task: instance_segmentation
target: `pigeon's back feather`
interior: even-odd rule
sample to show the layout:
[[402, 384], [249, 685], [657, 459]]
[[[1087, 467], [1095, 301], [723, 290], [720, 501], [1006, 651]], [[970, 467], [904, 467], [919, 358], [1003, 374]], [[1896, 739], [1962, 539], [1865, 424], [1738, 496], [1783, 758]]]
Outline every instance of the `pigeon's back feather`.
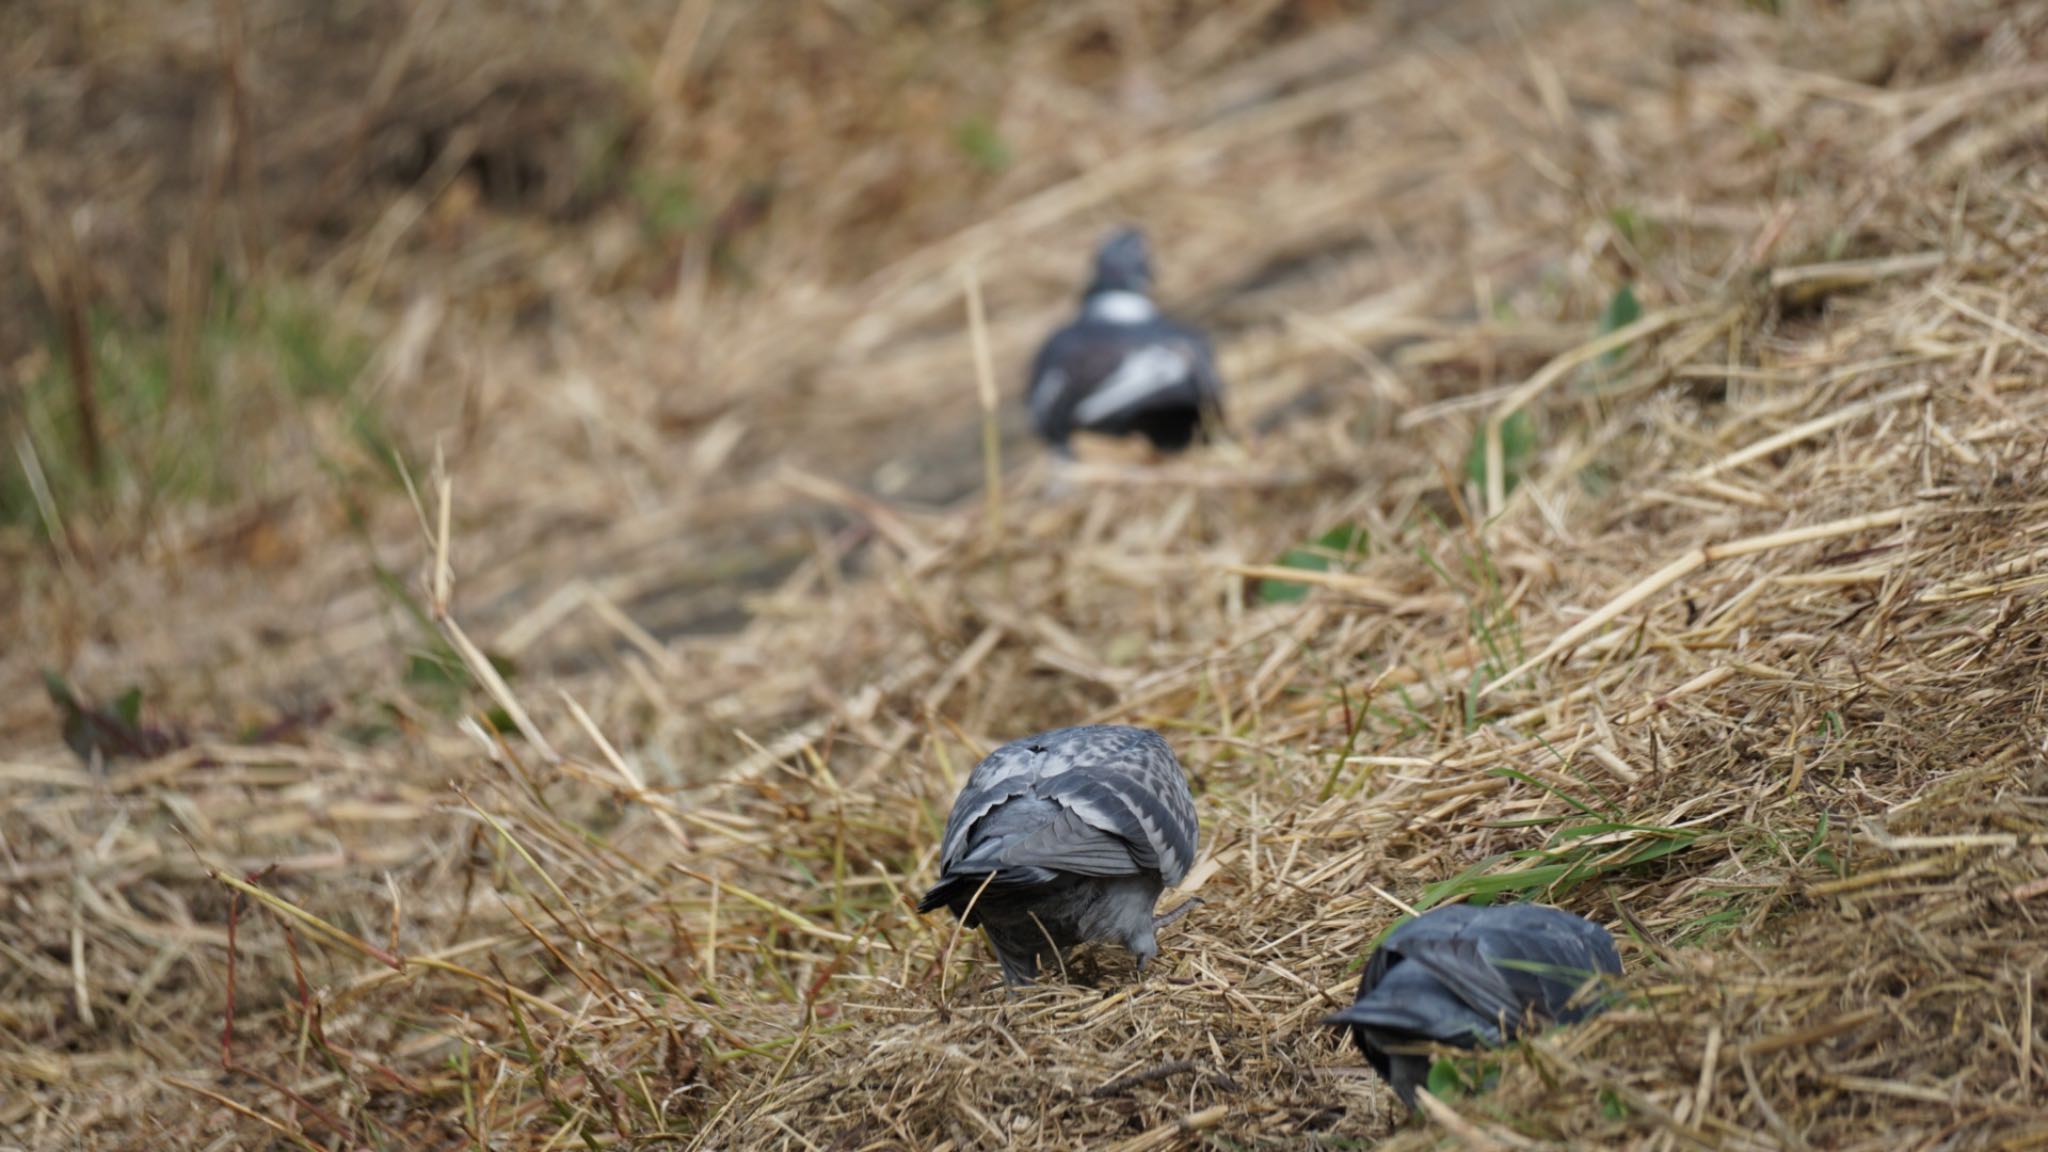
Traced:
[[953, 806], [941, 841], [939, 882], [920, 901], [920, 912], [949, 906], [971, 926], [987, 926], [1008, 980], [1031, 980], [1039, 956], [1091, 938], [1120, 940], [1144, 962], [1155, 952], [1153, 907], [1161, 890], [1184, 879], [1195, 855], [1198, 827], [1186, 776], [1165, 741], [1155, 732], [1123, 726], [1087, 726], [1046, 732], [1001, 746], [975, 766]]
[[1221, 424], [1222, 385], [1211, 343], [1201, 331], [1163, 317], [1150, 299], [1151, 274], [1146, 246], [1140, 233], [1126, 229], [1110, 237], [1097, 252], [1095, 274], [1084, 296], [1080, 315], [1048, 338], [1033, 361], [1027, 397], [1034, 424], [1040, 436], [1063, 450], [1076, 430], [1113, 436], [1142, 435], [1164, 452], [1188, 447], [1208, 423]]
[[1048, 440], [1063, 441], [1077, 430], [1122, 436], [1174, 417], [1185, 424], [1190, 438], [1204, 415], [1221, 418], [1221, 384], [1209, 342], [1201, 333], [1166, 319], [1155, 319], [1136, 325], [1110, 323], [1083, 317], [1058, 330], [1040, 351], [1031, 374], [1030, 405], [1037, 430]]
[[[1050, 822], [1055, 809], [1070, 813], [1088, 828], [1125, 842], [1133, 868], [1155, 870], [1168, 886], [1178, 884], [1192, 864], [1197, 832], [1196, 819], [1185, 776], [1166, 742], [1154, 732], [1121, 726], [1099, 725], [1055, 730], [1002, 746], [981, 762], [970, 775], [950, 815], [943, 838], [940, 860], [941, 873], [953, 871], [971, 857], [971, 843], [988, 835], [981, 826], [1000, 807], [1027, 796], [1052, 803], [1024, 808]], [[1079, 857], [1097, 857], [1101, 848], [1077, 832], [1067, 841]], [[1055, 865], [1052, 856], [1036, 862]]]
[[1530, 1015], [1559, 1023], [1572, 1023], [1600, 1009], [1599, 1001], [1574, 997], [1588, 980], [1598, 973], [1618, 974], [1622, 967], [1611, 936], [1600, 926], [1558, 909], [1536, 905], [1481, 907], [1458, 905], [1430, 911], [1405, 923], [1389, 934], [1369, 959], [1353, 1006], [1325, 1018], [1328, 1023], [1347, 1026], [1369, 1061], [1412, 1108], [1414, 1090], [1427, 1071], [1427, 1061], [1394, 1051], [1411, 1044], [1433, 1042], [1462, 1047], [1495, 1046], [1515, 1038]]

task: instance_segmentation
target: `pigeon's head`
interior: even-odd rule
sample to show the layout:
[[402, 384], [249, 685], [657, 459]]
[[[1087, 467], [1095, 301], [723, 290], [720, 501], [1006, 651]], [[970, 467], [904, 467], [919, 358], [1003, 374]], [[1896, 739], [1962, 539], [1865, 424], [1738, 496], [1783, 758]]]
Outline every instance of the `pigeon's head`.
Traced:
[[1088, 290], [1089, 295], [1107, 292], [1130, 292], [1148, 296], [1153, 285], [1148, 247], [1142, 233], [1135, 228], [1125, 227], [1110, 235], [1098, 249], [1095, 258], [1094, 276]]

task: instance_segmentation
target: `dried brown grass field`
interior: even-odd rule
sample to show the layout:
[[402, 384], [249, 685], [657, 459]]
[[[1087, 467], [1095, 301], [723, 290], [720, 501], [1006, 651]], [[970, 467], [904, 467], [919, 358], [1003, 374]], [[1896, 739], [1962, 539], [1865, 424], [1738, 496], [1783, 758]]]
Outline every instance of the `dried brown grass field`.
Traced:
[[[215, 0], [145, 5], [37, 0], [0, 9], [0, 370], [10, 374], [0, 690], [0, 1145], [40, 1149], [1257, 1148], [2019, 1149], [2048, 1144], [2048, 8], [1998, 1], [823, 3]], [[914, 912], [957, 781], [1000, 739], [1089, 719], [1162, 729], [1195, 780], [1205, 847], [1180, 895], [1201, 895], [1144, 981], [1111, 949], [1010, 1000], [981, 942]], [[1417, 1126], [1319, 1021], [1402, 906], [1467, 898], [1547, 899], [1614, 927], [1632, 976], [1617, 1010], [1503, 1053], [1492, 1092], [1435, 1099]], [[1213, 327], [1230, 384], [1236, 442], [1148, 470], [1095, 466], [1061, 496], [1019, 428], [1017, 390], [1031, 346], [1067, 309], [1093, 239], [1123, 219], [1152, 230], [1166, 304]], [[65, 729], [45, 672], [84, 697]]]

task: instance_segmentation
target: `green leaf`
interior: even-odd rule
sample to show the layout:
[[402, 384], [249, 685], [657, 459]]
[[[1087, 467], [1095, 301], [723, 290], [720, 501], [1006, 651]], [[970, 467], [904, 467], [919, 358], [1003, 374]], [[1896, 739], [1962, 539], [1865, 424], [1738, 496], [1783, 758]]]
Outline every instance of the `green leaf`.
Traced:
[[[1263, 604], [1299, 602], [1307, 596], [1308, 588], [1306, 584], [1285, 581], [1261, 580], [1258, 586], [1258, 598]], [[1303, 565], [1288, 565], [1296, 568]]]
[[1617, 1093], [1608, 1088], [1602, 1088], [1598, 1094], [1598, 1106], [1602, 1117], [1612, 1121], [1626, 1120], [1630, 1114], [1629, 1108]]
[[[1688, 836], [1655, 841], [1646, 844], [1612, 867], [1621, 867], [1632, 866], [1653, 861], [1691, 847], [1695, 839]], [[1603, 866], [1601, 870], [1605, 871], [1609, 866]]]
[[1647, 837], [1680, 836], [1685, 834], [1654, 826], [1639, 825], [1615, 821], [1598, 821], [1559, 829], [1554, 836], [1554, 843], [1560, 847], [1572, 841], [1615, 832], [1636, 832], [1645, 833]]
[[1440, 1099], [1454, 1099], [1490, 1090], [1499, 1082], [1501, 1068], [1498, 1060], [1486, 1055], [1476, 1054], [1469, 1057], [1449, 1057], [1436, 1060], [1432, 1063], [1425, 1082], [1426, 1090]]
[[1829, 817], [1827, 811], [1822, 811], [1804, 852], [1802, 855], [1810, 855], [1824, 844], [1829, 828]]
[[[1513, 492], [1536, 450], [1536, 436], [1533, 423], [1526, 412], [1516, 411], [1501, 424], [1502, 463], [1504, 470], [1504, 492]], [[1482, 422], [1475, 430], [1465, 463], [1465, 476], [1470, 483], [1484, 488], [1486, 477], [1486, 423]]]
[[114, 700], [113, 713], [132, 728], [140, 728], [142, 693], [140, 687], [131, 687]]
[[651, 168], [634, 171], [628, 182], [629, 193], [638, 210], [643, 228], [657, 239], [665, 240], [682, 236], [701, 222], [702, 213], [686, 172], [661, 168]]
[[1546, 783], [1516, 769], [1502, 767], [1490, 770], [1489, 774], [1515, 780], [1548, 793], [1565, 802], [1584, 815], [1591, 817], [1597, 817], [1601, 815], [1595, 808], [1558, 787]]
[[[1279, 566], [1317, 572], [1328, 571], [1335, 560], [1348, 560], [1362, 553], [1369, 545], [1369, 532], [1355, 525], [1343, 524], [1328, 530], [1310, 543], [1284, 552], [1277, 561]], [[1308, 584], [1268, 579], [1259, 581], [1257, 596], [1261, 603], [1297, 602], [1305, 598], [1309, 590]]]
[[[1599, 332], [1604, 336], [1624, 328], [1640, 319], [1643, 312], [1630, 284], [1623, 284], [1610, 299], [1600, 319]], [[1602, 354], [1601, 361], [1603, 367], [1612, 365], [1624, 354], [1625, 348], [1616, 348]]]
[[1327, 531], [1315, 541], [1315, 546], [1348, 557], [1361, 553], [1369, 547], [1370, 537], [1366, 530], [1354, 524], [1341, 524]]
[[509, 739], [523, 739], [522, 733], [508, 711], [501, 707], [493, 707], [484, 712], [484, 719], [495, 733]]
[[415, 652], [410, 656], [405, 676], [406, 683], [417, 686], [460, 687], [467, 685], [467, 676], [459, 666], [437, 653]]
[[1451, 879], [1426, 887], [1416, 903], [1418, 909], [1429, 908], [1461, 895], [1477, 900], [1504, 893], [1542, 890], [1569, 876], [1578, 865], [1569, 863], [1539, 865], [1503, 873], [1487, 874], [1484, 870], [1500, 862], [1500, 857], [1494, 857]]
[[[1291, 549], [1279, 559], [1280, 566], [1309, 571], [1323, 572], [1328, 570], [1329, 564], [1326, 559], [1318, 555]], [[1274, 599], [1300, 599], [1306, 592], [1308, 585], [1289, 582], [1277, 582], [1273, 594]]]
[[119, 757], [152, 758], [185, 745], [183, 734], [140, 726], [141, 689], [132, 687], [112, 704], [89, 708], [60, 675], [45, 671], [44, 686], [58, 712], [61, 736], [67, 746], [84, 762], [111, 761]]
[[1465, 1081], [1455, 1061], [1448, 1059], [1439, 1059], [1432, 1063], [1426, 1081], [1426, 1090], [1440, 1099], [1454, 1099], [1465, 1095]]
[[956, 129], [955, 136], [956, 144], [975, 166], [988, 173], [1000, 173], [1009, 167], [1011, 160], [1009, 149], [989, 120], [985, 116], [976, 115], [963, 120]]
[[1601, 335], [1606, 335], [1621, 329], [1637, 321], [1642, 315], [1641, 306], [1630, 284], [1623, 284], [1612, 296], [1601, 318], [1599, 330]]
[[1640, 245], [1641, 238], [1644, 234], [1644, 225], [1641, 216], [1631, 206], [1624, 205], [1613, 208], [1608, 215], [1608, 220], [1619, 236], [1626, 242], [1632, 245]]
[[43, 677], [46, 690], [51, 699], [59, 708], [68, 712], [77, 711], [79, 707], [75, 694], [65, 680], [55, 672], [45, 671]]

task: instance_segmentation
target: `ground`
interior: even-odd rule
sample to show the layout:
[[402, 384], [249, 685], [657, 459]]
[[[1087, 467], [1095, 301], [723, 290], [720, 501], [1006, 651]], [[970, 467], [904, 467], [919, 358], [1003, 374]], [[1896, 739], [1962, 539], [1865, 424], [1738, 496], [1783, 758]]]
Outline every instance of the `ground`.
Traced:
[[[30, 1148], [1882, 1148], [2048, 1148], [2048, 439], [2047, 11], [2025, 2], [1141, 0], [1128, 4], [212, 0], [144, 5], [34, 0], [0, 10], [0, 426], [10, 443], [0, 489], [0, 878], [0, 1143]], [[1191, 773], [1203, 828], [1199, 862], [1165, 906], [1201, 896], [1142, 980], [1116, 949], [1086, 950], [1038, 989], [1006, 997], [983, 942], [915, 909], [956, 784], [988, 747], [1041, 728], [1105, 719], [1158, 727]], [[1545, 899], [1612, 927], [1629, 973], [1617, 1008], [1482, 1062], [1447, 1062], [1418, 1121], [1319, 1023], [1403, 910], [1453, 900]], [[1056, 478], [1022, 421], [1022, 369], [1070, 307], [1095, 239], [1127, 220], [1151, 233], [1165, 307], [1214, 331], [1229, 387], [1230, 440], [1161, 464], [1094, 463]]]

